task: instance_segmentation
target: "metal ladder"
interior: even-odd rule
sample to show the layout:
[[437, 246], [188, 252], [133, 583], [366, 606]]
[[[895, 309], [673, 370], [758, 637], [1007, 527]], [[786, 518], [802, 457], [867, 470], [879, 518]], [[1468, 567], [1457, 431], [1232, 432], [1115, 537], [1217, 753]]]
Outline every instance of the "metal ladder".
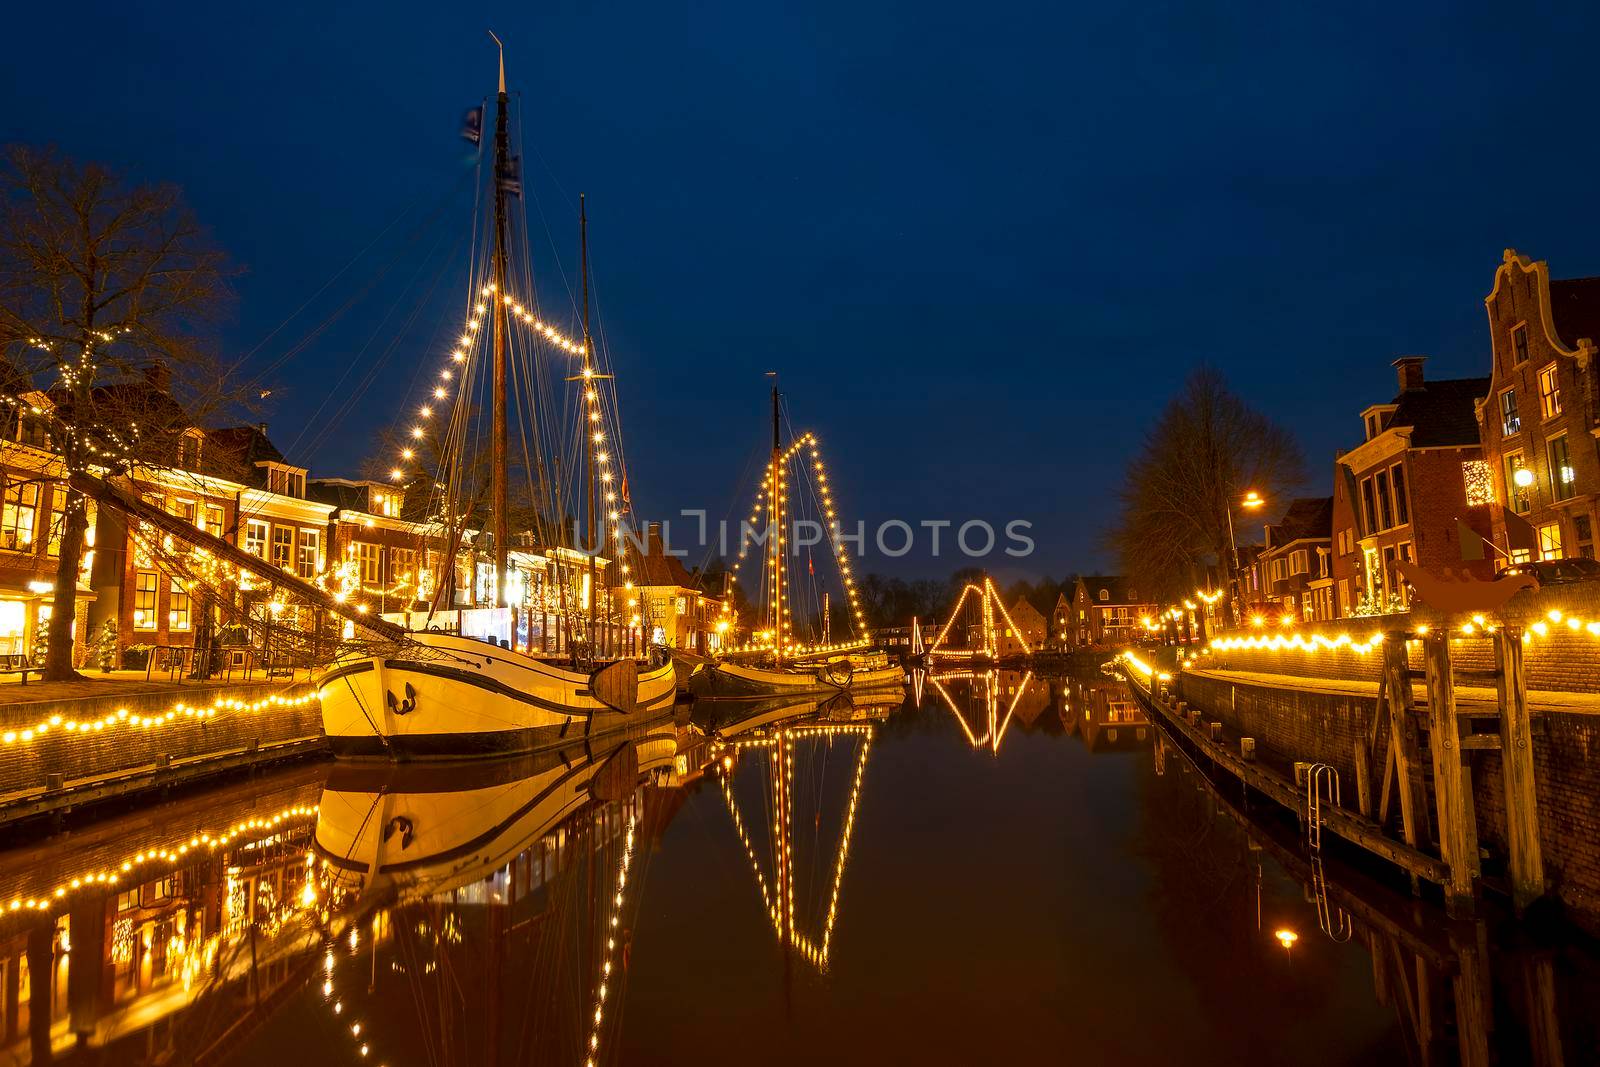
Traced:
[[1331, 802], [1336, 808], [1341, 805], [1340, 782], [1337, 768], [1325, 763], [1314, 763], [1307, 768], [1305, 774], [1307, 820], [1306, 825], [1307, 842], [1312, 852], [1321, 852], [1321, 806], [1324, 801]]

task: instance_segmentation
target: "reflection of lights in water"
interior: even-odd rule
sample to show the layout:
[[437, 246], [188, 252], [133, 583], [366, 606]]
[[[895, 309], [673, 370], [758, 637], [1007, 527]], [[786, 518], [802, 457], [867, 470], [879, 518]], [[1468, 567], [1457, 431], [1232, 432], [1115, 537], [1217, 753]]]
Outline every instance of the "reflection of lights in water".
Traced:
[[1291, 930], [1285, 929], [1278, 929], [1274, 935], [1285, 949], [1290, 949], [1298, 940], [1298, 934]]

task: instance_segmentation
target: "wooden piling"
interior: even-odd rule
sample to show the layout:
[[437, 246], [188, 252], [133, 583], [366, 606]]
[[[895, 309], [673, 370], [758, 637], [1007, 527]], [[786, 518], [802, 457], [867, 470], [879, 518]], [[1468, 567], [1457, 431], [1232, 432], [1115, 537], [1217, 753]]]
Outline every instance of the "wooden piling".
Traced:
[[1371, 776], [1369, 751], [1366, 745], [1358, 739], [1353, 746], [1353, 752], [1357, 791], [1358, 810], [1363, 817], [1371, 818], [1373, 813]]
[[1421, 764], [1419, 738], [1414, 712], [1412, 686], [1407, 655], [1406, 636], [1403, 632], [1386, 633], [1383, 648], [1385, 679], [1390, 725], [1390, 740], [1399, 788], [1403, 835], [1407, 844], [1415, 848], [1429, 837], [1426, 791]]
[[1478, 852], [1469, 773], [1463, 761], [1448, 635], [1442, 630], [1430, 634], [1424, 641], [1426, 682], [1429, 696], [1430, 740], [1440, 852], [1450, 871], [1444, 890], [1447, 910], [1453, 917], [1470, 913], [1473, 907], [1475, 881], [1478, 870]]
[[1532, 746], [1521, 627], [1506, 625], [1495, 632], [1500, 718], [1501, 756], [1504, 781], [1509, 867], [1515, 909], [1519, 913], [1545, 893]]

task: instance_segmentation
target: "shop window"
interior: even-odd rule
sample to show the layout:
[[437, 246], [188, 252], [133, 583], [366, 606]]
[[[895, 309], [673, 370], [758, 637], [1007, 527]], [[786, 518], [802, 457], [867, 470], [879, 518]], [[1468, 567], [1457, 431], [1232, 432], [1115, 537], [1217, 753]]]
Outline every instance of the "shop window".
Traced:
[[1546, 560], [1560, 559], [1563, 555], [1561, 530], [1559, 522], [1551, 522], [1537, 527], [1540, 560]]
[[157, 603], [159, 576], [155, 571], [138, 571], [135, 576], [135, 583], [133, 603], [133, 628], [143, 630], [153, 630], [157, 628]]

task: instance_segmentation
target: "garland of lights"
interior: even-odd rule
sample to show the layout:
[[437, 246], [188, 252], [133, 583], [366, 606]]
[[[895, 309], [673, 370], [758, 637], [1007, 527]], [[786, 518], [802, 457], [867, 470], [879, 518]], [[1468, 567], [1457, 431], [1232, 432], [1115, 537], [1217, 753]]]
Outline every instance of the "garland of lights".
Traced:
[[[811, 467], [818, 489], [824, 516], [828, 522], [831, 543], [849, 605], [853, 631], [857, 636], [855, 642], [802, 647], [792, 642], [785, 643], [785, 650], [806, 651], [826, 651], [860, 646], [867, 628], [865, 615], [861, 606], [853, 572], [843, 538], [842, 529], [827, 480], [826, 469], [820, 454], [820, 441], [814, 432], [808, 431], [795, 440], [782, 452], [775, 469], [764, 475], [756, 496], [749, 525], [742, 531], [739, 552], [734, 566], [736, 573], [747, 557], [754, 526], [758, 524], [769, 490], [783, 499], [782, 486], [772, 484], [773, 476], [791, 459], [804, 450], [808, 450]], [[781, 610], [784, 616], [791, 614], [785, 604]], [[781, 530], [774, 534], [782, 545]], [[751, 647], [772, 647], [754, 643]]]
[[291, 708], [301, 707], [320, 699], [315, 691], [294, 697], [271, 696], [254, 702], [246, 702], [231, 698], [221, 698], [208, 707], [193, 706], [180, 702], [164, 713], [150, 716], [137, 715], [122, 707], [95, 720], [70, 720], [56, 714], [30, 727], [6, 730], [0, 737], [0, 741], [8, 746], [20, 742], [30, 742], [47, 735], [51, 730], [58, 729], [68, 733], [85, 734], [103, 732], [107, 727], [136, 726], [147, 730], [165, 725], [178, 719], [214, 719], [222, 710], [250, 714], [274, 707]]

